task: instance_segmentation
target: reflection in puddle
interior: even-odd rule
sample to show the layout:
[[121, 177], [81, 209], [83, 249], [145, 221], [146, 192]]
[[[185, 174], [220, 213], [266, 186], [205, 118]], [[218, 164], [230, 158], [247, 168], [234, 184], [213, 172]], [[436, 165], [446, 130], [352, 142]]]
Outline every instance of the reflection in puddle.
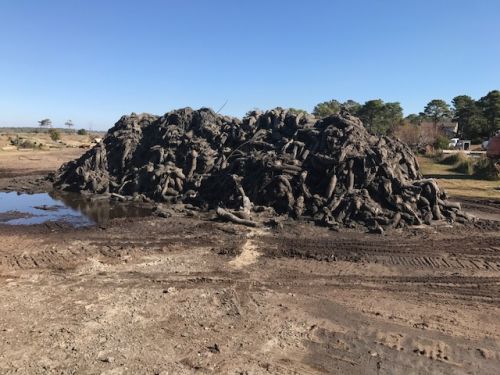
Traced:
[[122, 217], [139, 217], [151, 215], [151, 208], [131, 203], [112, 202], [107, 199], [97, 200], [90, 200], [78, 194], [55, 192], [36, 194], [19, 194], [15, 192], [0, 192], [0, 223], [15, 225], [23, 225], [38, 224], [50, 221], [62, 221], [77, 226], [82, 226], [107, 223], [110, 219]]

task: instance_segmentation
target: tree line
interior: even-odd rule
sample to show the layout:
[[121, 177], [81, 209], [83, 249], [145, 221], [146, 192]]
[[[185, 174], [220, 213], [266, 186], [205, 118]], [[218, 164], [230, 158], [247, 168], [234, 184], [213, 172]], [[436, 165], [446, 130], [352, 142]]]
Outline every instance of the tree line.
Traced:
[[317, 104], [313, 110], [313, 114], [318, 117], [324, 117], [338, 113], [343, 106], [362, 120], [365, 126], [373, 133], [379, 135], [393, 134], [399, 127], [410, 126], [418, 127], [425, 123], [431, 123], [436, 131], [446, 122], [458, 122], [458, 136], [478, 142], [490, 137], [500, 130], [500, 91], [494, 90], [477, 100], [467, 95], [461, 95], [454, 97], [450, 104], [441, 99], [433, 99], [425, 107], [422, 112], [404, 117], [402, 108], [399, 102], [385, 102], [380, 99], [368, 100], [363, 105], [353, 100], [342, 102], [332, 100]]

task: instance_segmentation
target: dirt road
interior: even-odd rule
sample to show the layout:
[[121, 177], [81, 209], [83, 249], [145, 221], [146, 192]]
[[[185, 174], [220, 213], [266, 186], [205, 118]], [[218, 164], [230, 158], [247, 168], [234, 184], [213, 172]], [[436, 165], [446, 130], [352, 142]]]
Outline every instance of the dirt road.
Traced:
[[[11, 374], [392, 374], [411, 373], [471, 374], [498, 374], [500, 367], [500, 235], [498, 226], [440, 228], [421, 228], [379, 236], [349, 232], [334, 232], [304, 224], [287, 224], [283, 230], [249, 229], [213, 221], [209, 216], [195, 217], [116, 219], [105, 227], [76, 229], [58, 224], [21, 227], [0, 225], [0, 374]], [[500, 219], [497, 203], [470, 202], [476, 211]], [[12, 184], [4, 179], [0, 189]]]

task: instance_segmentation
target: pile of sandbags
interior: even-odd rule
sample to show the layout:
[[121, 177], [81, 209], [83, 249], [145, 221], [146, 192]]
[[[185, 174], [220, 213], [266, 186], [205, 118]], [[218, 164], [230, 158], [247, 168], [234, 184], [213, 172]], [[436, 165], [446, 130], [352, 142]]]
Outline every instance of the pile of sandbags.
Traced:
[[292, 112], [278, 108], [267, 112], [251, 112], [242, 120], [217, 114], [209, 109], [194, 110], [186, 108], [170, 112], [161, 117], [145, 114], [122, 117], [108, 133], [104, 140], [77, 160], [67, 163], [57, 172], [55, 184], [58, 189], [120, 196], [159, 202], [190, 203], [205, 209], [216, 208], [220, 216], [230, 220], [235, 217], [250, 224], [253, 212], [260, 211], [297, 218], [312, 219], [318, 223], [330, 226], [363, 226], [375, 231], [408, 225], [430, 224], [433, 220], [464, 221], [472, 219], [461, 211], [459, 204], [450, 202], [432, 179], [422, 179], [417, 160], [408, 147], [398, 140], [370, 135], [359, 120], [346, 112], [319, 120], [310, 115]]

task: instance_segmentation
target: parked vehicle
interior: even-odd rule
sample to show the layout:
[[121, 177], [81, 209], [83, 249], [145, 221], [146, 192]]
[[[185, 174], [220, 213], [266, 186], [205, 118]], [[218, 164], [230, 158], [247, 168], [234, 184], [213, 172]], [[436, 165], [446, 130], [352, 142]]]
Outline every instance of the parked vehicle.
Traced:
[[451, 137], [450, 142], [448, 146], [449, 149], [454, 149], [457, 145], [458, 141], [459, 143], [459, 138], [452, 138]]
[[469, 140], [458, 140], [454, 148], [458, 150], [467, 151], [469, 151], [471, 147], [471, 141]]

